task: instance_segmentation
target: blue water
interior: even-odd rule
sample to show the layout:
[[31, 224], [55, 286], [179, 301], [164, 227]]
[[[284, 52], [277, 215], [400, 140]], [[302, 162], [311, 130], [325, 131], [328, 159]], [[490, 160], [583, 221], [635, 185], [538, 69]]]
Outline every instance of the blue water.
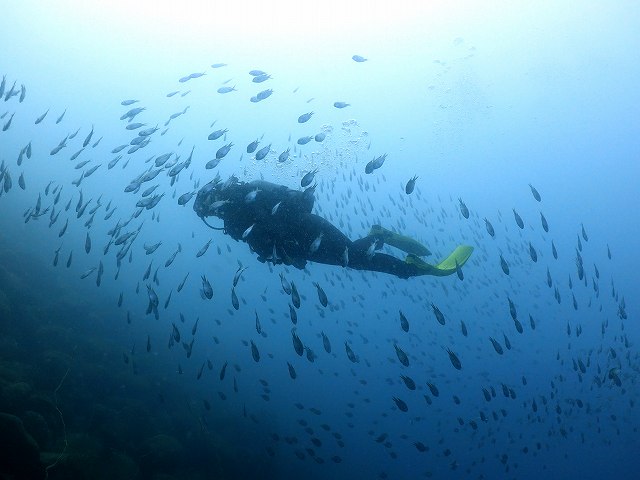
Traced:
[[[634, 2], [584, 4], [473, 2], [394, 9], [362, 3], [208, 5], [208, 1], [170, 5], [29, 0], [2, 7], [0, 74], [26, 92], [0, 101], [0, 126], [12, 122], [0, 135], [0, 158], [12, 184], [0, 196], [0, 321], [0, 411], [22, 419], [50, 478], [320, 478], [634, 478], [638, 469], [638, 308], [637, 295], [639, 140], [639, 8]], [[427, 261], [437, 263], [461, 243], [475, 247], [462, 276], [400, 278], [309, 262], [305, 270], [259, 262], [246, 245], [209, 228], [178, 198], [219, 176], [247, 181], [263, 179], [299, 190], [303, 174], [318, 168], [315, 211], [357, 240], [375, 223], [420, 240], [434, 253]], [[166, 170], [133, 194], [123, 190], [161, 154], [172, 152], [184, 161], [193, 150], [193, 160], [172, 185]], [[133, 217], [143, 190], [157, 184], [158, 206], [141, 212], [119, 234], [141, 228], [118, 268], [109, 230]], [[318, 357], [312, 362], [293, 351], [288, 295], [281, 289], [280, 273], [297, 286], [302, 298], [295, 332]], [[111, 151], [138, 135], [121, 116], [138, 105], [145, 108], [133, 121], [157, 128], [148, 145], [133, 153]], [[148, 284], [159, 296], [159, 320], [146, 313]], [[255, 139], [272, 150], [259, 162], [245, 148]], [[231, 283], [240, 265], [247, 267], [236, 287], [240, 309], [231, 306]], [[204, 168], [224, 143], [235, 145], [214, 169]], [[365, 174], [366, 162], [386, 152], [387, 162], [372, 174]], [[204, 274], [214, 289], [211, 301], [199, 295]], [[327, 137], [300, 147], [296, 139], [321, 132]], [[253, 68], [272, 74], [264, 83], [252, 83]], [[322, 308], [313, 281], [325, 290], [330, 304]], [[90, 206], [80, 218], [75, 212], [81, 193]], [[268, 88], [274, 94], [255, 104], [249, 98]], [[98, 287], [95, 272], [81, 276], [102, 263], [105, 272]], [[410, 366], [402, 366], [393, 345], [407, 353]], [[405, 194], [406, 181], [417, 174], [416, 191]], [[460, 371], [451, 364], [447, 348], [462, 361]], [[216, 129], [229, 129], [219, 140], [206, 139]], [[291, 159], [281, 164], [277, 155], [291, 147]], [[444, 314], [445, 325], [437, 323], [432, 304]], [[174, 323], [182, 339], [169, 346]], [[584, 261], [584, 279], [578, 278], [577, 255]], [[79, 129], [57, 154], [51, 149]], [[315, 114], [303, 125], [296, 118], [311, 110]], [[409, 390], [400, 375], [412, 378], [417, 389]], [[408, 333], [401, 328], [400, 310], [409, 321]], [[149, 256], [142, 245], [163, 244]], [[331, 340], [331, 353], [324, 350], [322, 332]], [[197, 71], [206, 74], [181, 83], [181, 78]], [[195, 255], [210, 239], [212, 244], [202, 258]], [[252, 358], [251, 341], [261, 354], [258, 363]], [[407, 413], [397, 408], [394, 397], [406, 402]], [[524, 229], [517, 226], [513, 209], [524, 219]], [[484, 218], [494, 226], [495, 237], [488, 235]], [[509, 312], [511, 299], [522, 334]], [[359, 359], [348, 360], [345, 341]], [[93, 128], [87, 147], [72, 160]], [[460, 200], [470, 209], [469, 219], [462, 215]], [[500, 267], [500, 255], [509, 265], [508, 276]], [[549, 232], [542, 228], [540, 213], [548, 220]], [[106, 165], [121, 153], [122, 157], [112, 169]], [[537, 202], [528, 184], [542, 195]], [[179, 247], [174, 263], [164, 265]]]

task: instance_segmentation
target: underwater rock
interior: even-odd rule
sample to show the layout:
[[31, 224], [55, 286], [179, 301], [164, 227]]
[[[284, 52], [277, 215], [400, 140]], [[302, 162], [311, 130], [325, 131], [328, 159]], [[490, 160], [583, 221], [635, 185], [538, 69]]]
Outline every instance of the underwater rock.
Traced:
[[56, 387], [71, 365], [72, 361], [71, 357], [66, 353], [54, 350], [47, 350], [35, 357], [33, 361], [36, 367], [32, 375], [32, 379], [37, 388], [47, 391], [53, 391]]
[[51, 441], [51, 432], [45, 418], [39, 413], [32, 410], [28, 410], [21, 416], [23, 421], [24, 427], [37, 443], [40, 449], [46, 449], [49, 445]]
[[7, 296], [4, 291], [0, 290], [0, 323], [7, 321], [11, 318], [11, 309], [9, 300]]
[[5, 413], [0, 413], [0, 446], [0, 478], [33, 479], [39, 479], [44, 478], [45, 472], [44, 466], [40, 463], [39, 450], [37, 443], [25, 429], [21, 419], [15, 416]]
[[23, 408], [32, 393], [32, 389], [30, 385], [24, 382], [6, 384], [0, 391], [0, 404], [5, 411], [15, 411]]
[[55, 478], [90, 478], [94, 480], [133, 479], [139, 477], [139, 468], [132, 459], [122, 452], [105, 447], [99, 438], [85, 434], [74, 434], [69, 436], [69, 444], [62, 458], [59, 453], [49, 452], [42, 455], [43, 460], [48, 464], [52, 464], [60, 457], [52, 473], [55, 471]]
[[166, 471], [170, 471], [176, 469], [183, 463], [185, 456], [185, 451], [183, 446], [178, 440], [171, 436], [163, 434], [158, 434], [145, 440], [141, 449], [141, 456], [140, 461], [142, 469], [147, 472], [159, 470]]
[[[16, 358], [22, 353], [18, 342], [15, 338], [9, 335], [3, 335], [0, 339], [0, 355], [3, 359]], [[11, 369], [3, 365], [0, 368], [5, 371], [0, 372], [0, 378], [11, 379], [15, 380], [18, 376], [15, 374], [4, 375]], [[2, 314], [0, 313], [0, 319]]]

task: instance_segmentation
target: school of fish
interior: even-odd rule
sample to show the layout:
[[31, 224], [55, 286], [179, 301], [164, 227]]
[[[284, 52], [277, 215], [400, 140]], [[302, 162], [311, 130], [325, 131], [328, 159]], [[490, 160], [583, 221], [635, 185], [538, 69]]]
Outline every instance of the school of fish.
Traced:
[[[194, 108], [185, 102], [198, 91], [207, 93], [213, 103], [259, 107], [291, 94], [268, 86], [275, 77], [255, 68], [242, 78], [223, 79], [226, 63], [214, 63], [208, 69], [183, 75], [162, 100], [173, 113], [161, 118], [157, 108], [130, 97], [121, 101], [121, 115], [112, 119], [117, 128], [102, 128], [88, 120], [79, 127], [71, 106], [46, 106], [33, 116], [26, 86], [4, 74], [0, 85], [1, 143], [21, 132], [48, 132], [26, 140], [15, 153], [3, 148], [0, 169], [0, 206], [12, 194], [29, 203], [22, 220], [50, 240], [52, 265], [108, 291], [120, 291], [114, 300], [132, 331], [131, 344], [123, 346], [123, 362], [137, 375], [138, 356], [168, 350], [175, 361], [175, 373], [206, 384], [210, 395], [197, 400], [198, 422], [207, 425], [207, 413], [222, 403], [251, 422], [264, 422], [260, 412], [246, 405], [275, 403], [292, 414], [270, 433], [263, 454], [317, 465], [346, 463], [350, 449], [370, 448], [381, 455], [376, 478], [390, 478], [386, 461], [406, 462], [409, 455], [420, 455], [421, 476], [429, 477], [435, 464], [479, 476], [485, 461], [499, 461], [504, 471], [514, 473], [519, 459], [566, 442], [589, 442], [589, 432], [573, 428], [577, 418], [590, 414], [595, 422], [619, 425], [633, 413], [634, 397], [626, 399], [626, 409], [615, 415], [611, 406], [637, 385], [638, 358], [624, 329], [627, 318], [625, 300], [616, 287], [609, 245], [591, 245], [587, 225], [579, 224], [574, 239], [554, 238], [553, 218], [546, 219], [544, 198], [533, 185], [513, 204], [498, 212], [478, 211], [455, 190], [448, 198], [433, 197], [419, 187], [425, 173], [407, 178], [402, 185], [389, 185], [384, 173], [398, 154], [370, 151], [372, 144], [354, 119], [335, 126], [322, 122], [329, 109], [357, 114], [357, 107], [340, 99], [311, 109], [305, 105], [290, 115], [288, 139], [226, 127], [223, 107], [195, 144], [182, 145]], [[450, 248], [450, 231], [478, 252], [457, 275], [441, 279], [426, 277], [404, 280], [380, 274], [311, 264], [303, 271], [281, 265], [251, 263], [241, 245], [199, 223], [188, 206], [199, 189], [222, 169], [246, 181], [259, 178], [279, 182], [278, 168], [286, 168], [294, 189], [316, 184], [316, 210], [355, 240], [375, 222], [416, 237], [441, 255]], [[181, 227], [181, 240], [159, 234], [157, 225], [171, 229], [171, 216], [192, 216], [192, 231]], [[555, 355], [535, 355], [530, 347], [554, 333]], [[41, 186], [40, 166], [54, 163], [59, 174]], [[334, 393], [310, 396], [301, 391], [315, 382]], [[497, 444], [494, 459], [488, 459], [480, 445]], [[135, 279], [135, 289], [124, 288], [123, 276]], [[364, 68], [368, 59], [355, 54], [351, 59]], [[507, 362], [520, 374], [516, 376], [503, 367]], [[145, 345], [145, 353], [135, 352], [134, 344]]]

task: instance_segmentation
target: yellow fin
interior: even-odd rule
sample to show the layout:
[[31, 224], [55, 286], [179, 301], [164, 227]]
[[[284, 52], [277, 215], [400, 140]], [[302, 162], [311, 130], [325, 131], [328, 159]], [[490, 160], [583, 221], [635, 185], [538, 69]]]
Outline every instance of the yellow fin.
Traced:
[[462, 267], [470, 257], [474, 249], [470, 246], [460, 245], [451, 254], [437, 265], [432, 265], [427, 263], [415, 255], [411, 254], [408, 255], [405, 261], [416, 266], [422, 271], [424, 275], [441, 276], [447, 276], [456, 272], [456, 261], [459, 267]]

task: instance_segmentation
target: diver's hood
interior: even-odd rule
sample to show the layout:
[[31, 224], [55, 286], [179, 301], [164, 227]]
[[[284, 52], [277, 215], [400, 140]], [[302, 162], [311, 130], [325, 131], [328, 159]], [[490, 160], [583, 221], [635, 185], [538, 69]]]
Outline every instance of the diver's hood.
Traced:
[[198, 216], [202, 218], [214, 215], [214, 212], [211, 206], [216, 201], [217, 193], [217, 182], [212, 181], [201, 188], [198, 192], [192, 208]]

